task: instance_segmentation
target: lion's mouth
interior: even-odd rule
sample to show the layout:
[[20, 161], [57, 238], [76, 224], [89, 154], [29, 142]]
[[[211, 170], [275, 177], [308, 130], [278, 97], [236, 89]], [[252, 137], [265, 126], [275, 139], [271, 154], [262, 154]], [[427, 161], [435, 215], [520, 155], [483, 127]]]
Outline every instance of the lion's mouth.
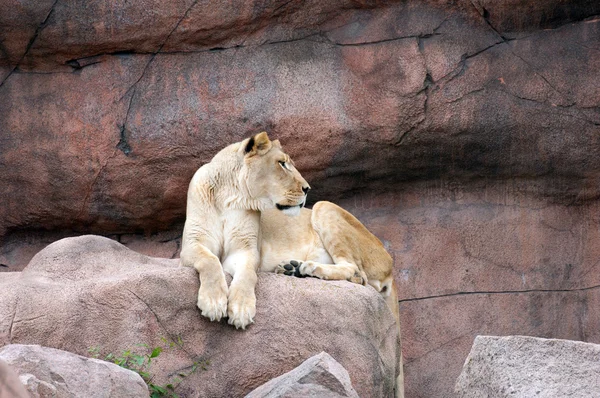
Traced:
[[281, 211], [295, 209], [299, 209], [304, 207], [306, 203], [306, 196], [304, 196], [301, 202], [295, 205], [285, 205], [277, 203], [276, 204], [276, 208]]
[[304, 207], [305, 203], [306, 203], [306, 199], [304, 199], [300, 204], [294, 205], [284, 205], [277, 203], [276, 204], [276, 208], [281, 211], [288, 215], [294, 216], [299, 214], [302, 207]]
[[299, 208], [303, 205], [282, 205], [277, 203], [276, 206], [277, 209], [280, 210], [287, 210], [295, 208]]
[[300, 209], [301, 211], [302, 204], [298, 205], [284, 205], [276, 204], [277, 209], [281, 211], [286, 215], [289, 216], [296, 216], [300, 214]]

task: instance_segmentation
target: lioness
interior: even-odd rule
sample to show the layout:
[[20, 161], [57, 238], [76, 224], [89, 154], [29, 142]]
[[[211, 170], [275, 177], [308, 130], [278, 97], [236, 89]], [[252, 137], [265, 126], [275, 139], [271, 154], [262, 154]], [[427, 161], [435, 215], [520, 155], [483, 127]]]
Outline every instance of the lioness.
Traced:
[[[380, 292], [399, 323], [396, 290], [392, 274], [393, 261], [379, 240], [348, 212], [329, 202], [317, 202], [311, 210], [303, 208], [310, 186], [300, 174], [277, 140], [271, 141], [266, 133], [262, 132], [252, 137], [224, 148], [207, 164], [198, 169], [190, 183], [188, 191], [186, 220], [182, 240], [181, 260], [184, 265], [194, 267], [199, 273], [200, 284], [197, 305], [203, 315], [214, 322], [228, 316], [228, 323], [243, 329], [252, 322], [255, 315], [257, 269], [297, 276], [312, 276], [329, 280], [347, 280], [370, 285]], [[397, 383], [397, 396], [403, 396], [402, 365]], [[232, 275], [233, 279], [229, 288], [226, 283], [224, 271]]]

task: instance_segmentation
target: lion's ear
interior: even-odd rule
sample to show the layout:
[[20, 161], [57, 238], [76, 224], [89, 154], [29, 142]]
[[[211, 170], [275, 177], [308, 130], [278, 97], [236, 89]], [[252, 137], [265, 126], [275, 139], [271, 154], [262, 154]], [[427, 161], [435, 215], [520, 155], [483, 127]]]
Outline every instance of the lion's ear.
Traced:
[[279, 140], [277, 139], [272, 141], [273, 146], [277, 148], [282, 149], [282, 147]]
[[268, 152], [272, 148], [272, 143], [269, 138], [266, 132], [261, 132], [250, 138], [246, 144], [245, 149], [245, 153], [251, 156], [257, 154], [262, 155]]

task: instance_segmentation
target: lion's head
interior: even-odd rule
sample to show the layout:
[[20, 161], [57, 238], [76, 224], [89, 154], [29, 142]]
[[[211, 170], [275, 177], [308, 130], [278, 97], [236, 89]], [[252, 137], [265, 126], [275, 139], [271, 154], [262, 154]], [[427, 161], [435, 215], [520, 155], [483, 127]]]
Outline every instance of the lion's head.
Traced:
[[287, 214], [294, 215], [299, 213], [300, 208], [304, 206], [310, 186], [297, 170], [292, 160], [283, 150], [278, 140], [271, 141], [266, 132], [262, 132], [241, 142], [239, 149], [243, 155], [244, 160], [240, 174], [240, 183], [245, 184], [248, 192], [252, 198], [271, 202], [271, 207], [275, 207]]

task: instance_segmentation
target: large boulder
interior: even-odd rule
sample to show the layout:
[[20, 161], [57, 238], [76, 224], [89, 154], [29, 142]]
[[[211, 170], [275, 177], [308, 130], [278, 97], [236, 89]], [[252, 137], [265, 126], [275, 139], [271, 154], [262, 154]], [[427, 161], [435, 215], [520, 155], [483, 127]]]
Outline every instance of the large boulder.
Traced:
[[266, 383], [249, 393], [245, 398], [277, 398], [281, 397], [290, 398], [341, 398], [345, 397], [352, 398], [359, 398], [352, 385], [347, 371], [325, 351], [308, 359], [296, 368]]
[[[3, 299], [0, 303], [0, 344], [38, 344], [84, 355], [92, 348], [103, 357], [111, 353], [117, 357], [126, 350], [145, 350], [140, 345], [165, 348], [150, 368], [155, 385], [167, 384], [180, 374], [187, 374], [176, 389], [182, 395], [194, 391], [202, 397], [221, 396], [243, 396], [260, 385], [294, 368], [307, 358], [326, 350], [347, 370], [360, 396], [388, 397], [392, 394], [399, 356], [397, 335], [394, 318], [381, 296], [371, 288], [345, 282], [327, 282], [312, 278], [300, 279], [272, 274], [260, 274], [257, 286], [257, 312], [254, 324], [244, 331], [235, 329], [224, 322], [214, 323], [201, 316], [195, 305], [199, 284], [196, 270], [180, 267], [177, 260], [150, 258], [132, 251], [112, 240], [95, 235], [64, 239], [52, 244], [36, 255], [26, 269], [19, 273], [8, 273], [0, 282]], [[166, 347], [163, 338], [172, 345]]]
[[6, 361], [18, 374], [21, 381], [27, 388], [32, 397], [49, 397], [64, 398], [77, 397], [100, 398], [147, 398], [149, 394], [147, 385], [139, 374], [115, 364], [92, 358], [88, 358], [68, 352], [51, 348], [34, 345], [11, 344], [0, 348], [0, 360]]
[[553, 398], [558, 397], [591, 398], [600, 396], [600, 345], [575, 341], [518, 336], [497, 337], [493, 336], [477, 336], [470, 353], [465, 362], [463, 370], [456, 383], [455, 389], [458, 397], [465, 398], [480, 398], [493, 397], [498, 398], [525, 397]]

